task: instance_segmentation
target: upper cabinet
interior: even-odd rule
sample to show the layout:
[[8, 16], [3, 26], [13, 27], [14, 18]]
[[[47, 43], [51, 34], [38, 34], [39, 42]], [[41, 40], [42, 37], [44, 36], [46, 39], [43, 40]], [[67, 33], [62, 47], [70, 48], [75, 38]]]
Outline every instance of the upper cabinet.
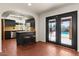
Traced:
[[25, 21], [26, 28], [27, 30], [25, 31], [34, 32], [35, 32], [35, 20], [36, 19], [32, 18]]
[[26, 24], [29, 23], [30, 23], [30, 27], [36, 28], [35, 27], [35, 19], [33, 18], [26, 20]]
[[15, 26], [16, 24], [15, 20], [13, 20], [5, 19], [5, 26]]

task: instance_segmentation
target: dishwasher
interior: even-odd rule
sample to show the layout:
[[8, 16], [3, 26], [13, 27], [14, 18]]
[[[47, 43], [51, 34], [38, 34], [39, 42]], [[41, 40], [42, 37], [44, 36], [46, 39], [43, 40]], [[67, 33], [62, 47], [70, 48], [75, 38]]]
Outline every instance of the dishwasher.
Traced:
[[11, 31], [11, 38], [16, 38], [16, 32], [15, 31]]

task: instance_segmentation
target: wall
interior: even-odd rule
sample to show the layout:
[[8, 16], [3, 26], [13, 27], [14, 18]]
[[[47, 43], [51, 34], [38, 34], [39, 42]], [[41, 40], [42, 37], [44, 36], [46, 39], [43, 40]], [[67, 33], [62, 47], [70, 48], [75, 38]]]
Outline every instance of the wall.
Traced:
[[1, 28], [2, 30], [1, 25], [1, 19], [4, 17], [1, 17], [2, 14], [6, 11], [11, 10], [9, 11], [14, 11], [19, 12], [25, 15], [30, 15], [34, 17], [35, 18], [35, 22], [36, 26], [35, 24], [36, 32], [36, 41], [39, 41], [39, 19], [38, 15], [34, 13], [24, 9], [19, 7], [13, 7], [9, 5], [8, 6], [0, 5], [0, 48], [0, 52], [2, 52], [2, 32]]
[[0, 20], [0, 52], [2, 52], [2, 39], [1, 41], [2, 37], [2, 32], [1, 31], [2, 31], [1, 27], [2, 29], [1, 22], [1, 18]]
[[[66, 5], [53, 10], [52, 8], [51, 10], [46, 12], [42, 14], [40, 14], [40, 24], [41, 22], [40, 27], [40, 41], [46, 42], [46, 24], [45, 26], [46, 22], [46, 17], [55, 15], [69, 12], [77, 10], [78, 12], [78, 19], [79, 17], [79, 4], [73, 4], [69, 5]], [[77, 48], [79, 52], [79, 36], [76, 37], [78, 37], [77, 43], [78, 41], [78, 48]], [[77, 27], [78, 31], [78, 35], [79, 35], [79, 26]], [[78, 21], [77, 25], [79, 25], [79, 18]]]

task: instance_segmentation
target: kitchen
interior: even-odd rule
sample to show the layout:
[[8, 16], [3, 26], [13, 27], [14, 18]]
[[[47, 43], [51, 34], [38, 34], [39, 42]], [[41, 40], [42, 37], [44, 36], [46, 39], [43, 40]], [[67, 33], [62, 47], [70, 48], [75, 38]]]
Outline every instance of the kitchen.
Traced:
[[[35, 21], [34, 18], [31, 15], [30, 17], [23, 17], [23, 16], [9, 15], [9, 17], [2, 19], [2, 33], [4, 34], [2, 35], [3, 37], [2, 38], [3, 38], [3, 41], [5, 41], [5, 40], [12, 40], [12, 39], [16, 39], [17, 42], [17, 44], [23, 44], [24, 42], [21, 42], [24, 38], [21, 38], [22, 36], [20, 36], [18, 35], [18, 36], [16, 35], [16, 33], [23, 34], [24, 37], [26, 34], [29, 34], [29, 33], [34, 33], [29, 35], [29, 38], [28, 39], [26, 38], [27, 40], [26, 40], [28, 44], [28, 39], [30, 39], [30, 43], [32, 41], [32, 42], [35, 42]], [[30, 36], [32, 36], [33, 35], [34, 37], [31, 37], [31, 38], [34, 38], [34, 39], [30, 39]], [[18, 40], [19, 37], [21, 38], [21, 40], [20, 39]], [[23, 33], [26, 33], [26, 34]], [[19, 32], [20, 32], [20, 33]], [[17, 37], [16, 37], [17, 36]], [[21, 43], [20, 42], [21, 42]], [[26, 43], [25, 44], [26, 44]]]

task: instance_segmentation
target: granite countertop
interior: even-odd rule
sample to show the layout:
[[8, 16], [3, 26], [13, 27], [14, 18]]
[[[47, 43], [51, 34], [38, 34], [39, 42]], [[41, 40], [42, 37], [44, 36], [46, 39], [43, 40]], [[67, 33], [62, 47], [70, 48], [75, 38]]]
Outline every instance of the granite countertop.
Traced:
[[36, 32], [32, 32], [22, 31], [16, 31], [16, 33], [23, 33], [30, 34], [34, 34]]
[[18, 33], [25, 33], [27, 31], [15, 31]]
[[7, 31], [24, 31], [22, 30], [4, 30]]

